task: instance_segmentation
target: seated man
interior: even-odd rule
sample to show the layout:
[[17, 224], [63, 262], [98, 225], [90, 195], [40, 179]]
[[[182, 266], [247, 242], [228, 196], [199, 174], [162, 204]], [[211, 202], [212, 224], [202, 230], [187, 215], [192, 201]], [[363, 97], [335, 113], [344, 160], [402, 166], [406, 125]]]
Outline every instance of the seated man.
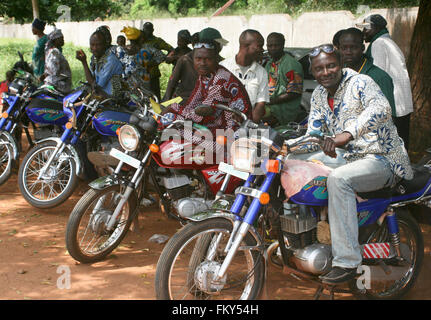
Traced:
[[93, 55], [92, 64], [91, 62], [90, 68], [87, 63], [87, 58], [83, 50], [76, 51], [76, 58], [82, 62], [84, 68], [86, 79], [90, 84], [95, 86], [97, 93], [103, 96], [117, 96], [121, 91], [121, 78], [123, 71], [122, 64], [114, 54], [110, 51], [110, 44], [106, 39], [102, 31], [99, 30], [93, 33], [90, 38], [90, 49]]
[[[173, 113], [170, 118], [185, 120], [190, 120], [196, 123], [204, 125], [210, 130], [215, 140], [216, 129], [234, 129], [237, 127], [234, 115], [230, 112], [222, 111], [215, 108], [215, 104], [223, 104], [245, 113], [250, 119], [252, 107], [247, 93], [242, 83], [230, 72], [225, 68], [219, 65], [217, 43], [221, 43], [225, 41], [217, 30], [211, 28], [207, 28], [200, 32], [199, 38], [199, 42], [194, 45], [194, 52], [193, 56], [194, 66], [198, 74], [198, 78], [192, 94], [186, 104], [173, 104], [164, 112], [167, 117], [169, 113]], [[194, 109], [200, 105], [205, 105], [212, 106], [215, 110], [214, 115], [205, 117], [195, 114]], [[195, 136], [191, 137], [191, 133], [184, 132], [184, 137], [188, 140], [203, 146], [209, 142], [196, 138]], [[217, 146], [211, 140], [211, 144], [214, 151]]]
[[355, 192], [369, 192], [393, 185], [399, 178], [410, 179], [414, 176], [407, 153], [392, 120], [390, 104], [377, 84], [369, 76], [360, 74], [348, 68], [342, 69], [340, 53], [331, 45], [322, 45], [311, 50], [310, 54], [311, 72], [319, 84], [313, 92], [307, 134], [316, 129], [332, 136], [325, 138], [322, 147], [325, 154], [336, 157], [335, 147], [344, 147], [346, 151], [344, 157], [348, 163], [332, 170], [327, 180], [328, 196], [328, 210], [333, 253], [332, 269], [325, 275], [321, 276], [322, 282], [333, 285], [345, 282], [354, 278], [357, 268], [361, 264], [362, 258], [358, 237], [358, 224]]

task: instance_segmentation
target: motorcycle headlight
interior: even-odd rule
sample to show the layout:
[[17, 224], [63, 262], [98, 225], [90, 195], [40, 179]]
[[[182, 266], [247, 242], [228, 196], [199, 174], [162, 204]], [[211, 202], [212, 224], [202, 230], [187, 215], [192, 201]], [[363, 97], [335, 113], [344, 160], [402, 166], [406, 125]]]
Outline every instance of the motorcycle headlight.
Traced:
[[257, 153], [257, 149], [255, 144], [251, 141], [245, 138], [240, 138], [233, 143], [231, 147], [231, 161], [235, 169], [251, 173], [255, 172], [256, 164], [258, 164]]
[[136, 150], [139, 144], [139, 141], [141, 137], [139, 132], [136, 127], [135, 127], [131, 125], [123, 125], [120, 129], [118, 135], [119, 142], [122, 147], [127, 151], [132, 151]]

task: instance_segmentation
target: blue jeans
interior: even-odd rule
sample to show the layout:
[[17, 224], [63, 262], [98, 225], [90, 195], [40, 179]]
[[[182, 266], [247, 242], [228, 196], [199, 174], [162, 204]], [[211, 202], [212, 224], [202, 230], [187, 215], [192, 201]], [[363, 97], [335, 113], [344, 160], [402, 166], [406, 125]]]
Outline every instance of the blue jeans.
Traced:
[[330, 227], [333, 259], [332, 266], [336, 266], [346, 268], [356, 268], [361, 264], [362, 258], [360, 247], [358, 240], [358, 229], [357, 206], [355, 192], [368, 192], [380, 189], [392, 184], [394, 176], [386, 160], [368, 157], [344, 165], [333, 170], [328, 177], [327, 184], [329, 201], [328, 202], [328, 214]]

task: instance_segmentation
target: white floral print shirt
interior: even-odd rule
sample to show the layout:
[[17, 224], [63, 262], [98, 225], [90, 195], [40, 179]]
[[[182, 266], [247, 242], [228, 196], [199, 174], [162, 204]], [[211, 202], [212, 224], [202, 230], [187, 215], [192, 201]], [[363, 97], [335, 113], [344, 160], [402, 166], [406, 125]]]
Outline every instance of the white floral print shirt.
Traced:
[[346, 67], [342, 72], [342, 79], [334, 97], [334, 110], [332, 111], [328, 103], [328, 91], [321, 85], [317, 86], [312, 95], [307, 134], [314, 130], [318, 130], [332, 135], [339, 134], [346, 131], [352, 134], [353, 138], [345, 147], [346, 151], [344, 157], [348, 163], [369, 156], [377, 157], [384, 157], [389, 162], [392, 172], [397, 176], [408, 180], [414, 178], [408, 155], [401, 138], [399, 137], [391, 116], [391, 106], [376, 83], [369, 76], [360, 74]]

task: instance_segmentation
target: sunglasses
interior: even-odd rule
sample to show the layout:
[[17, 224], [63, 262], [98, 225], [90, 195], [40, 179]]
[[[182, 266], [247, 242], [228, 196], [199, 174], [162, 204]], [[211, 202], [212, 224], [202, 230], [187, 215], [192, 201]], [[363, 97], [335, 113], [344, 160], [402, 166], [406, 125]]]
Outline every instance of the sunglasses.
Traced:
[[334, 52], [335, 51], [335, 47], [331, 44], [325, 44], [316, 47], [312, 49], [311, 50], [308, 55], [310, 56], [308, 57], [314, 57], [318, 56], [321, 52], [324, 52], [329, 54]]
[[215, 49], [215, 46], [211, 44], [207, 43], [198, 43], [194, 44], [193, 48], [196, 49], [204, 48], [209, 49]]

